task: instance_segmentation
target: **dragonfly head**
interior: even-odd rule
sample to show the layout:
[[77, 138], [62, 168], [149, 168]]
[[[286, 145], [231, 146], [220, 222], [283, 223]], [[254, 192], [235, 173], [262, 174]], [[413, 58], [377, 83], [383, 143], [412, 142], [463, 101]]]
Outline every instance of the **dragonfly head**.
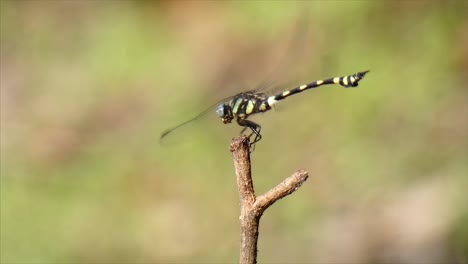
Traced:
[[230, 107], [223, 103], [217, 106], [216, 112], [223, 122], [224, 124], [231, 123], [231, 122], [233, 118], [232, 111], [230, 111]]

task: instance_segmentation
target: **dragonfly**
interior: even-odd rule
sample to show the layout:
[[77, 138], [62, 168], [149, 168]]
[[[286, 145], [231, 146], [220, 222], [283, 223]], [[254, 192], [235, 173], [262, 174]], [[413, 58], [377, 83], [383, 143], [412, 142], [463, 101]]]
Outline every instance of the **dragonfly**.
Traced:
[[250, 144], [250, 150], [253, 151], [256, 145], [262, 138], [260, 125], [248, 119], [252, 115], [265, 112], [271, 110], [273, 105], [293, 95], [298, 94], [304, 91], [326, 85], [339, 85], [345, 88], [357, 88], [359, 83], [369, 71], [368, 70], [341, 77], [334, 77], [315, 81], [311, 83], [301, 85], [289, 90], [270, 96], [258, 90], [252, 90], [239, 93], [220, 102], [209, 108], [193, 118], [186, 121], [176, 126], [166, 130], [161, 135], [160, 140], [162, 140], [168, 135], [177, 129], [202, 117], [211, 111], [215, 111], [218, 116], [224, 124], [230, 124], [234, 119], [236, 123], [243, 128], [239, 134], [243, 134], [245, 130], [250, 129], [250, 133], [248, 136]]

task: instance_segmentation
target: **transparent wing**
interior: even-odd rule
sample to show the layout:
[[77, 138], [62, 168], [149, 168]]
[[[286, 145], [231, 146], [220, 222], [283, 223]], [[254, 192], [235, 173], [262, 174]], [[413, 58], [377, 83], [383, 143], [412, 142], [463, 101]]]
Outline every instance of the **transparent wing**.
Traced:
[[[281, 54], [279, 59], [276, 64], [278, 65], [270, 72], [256, 88], [251, 90], [253, 92], [263, 92], [269, 90], [276, 90], [285, 85], [277, 81], [278, 76], [283, 76], [292, 70], [292, 65], [301, 60], [298, 60], [299, 54], [301, 54], [307, 44], [305, 40], [308, 30], [307, 15], [302, 13], [297, 19], [292, 32], [286, 44], [286, 48]], [[160, 135], [160, 144], [170, 135], [184, 127], [202, 118], [210, 112], [214, 110], [219, 104], [227, 101], [236, 96], [234, 95], [219, 101], [194, 117], [184, 122], [166, 130]], [[226, 70], [228, 74], [224, 77], [231, 79], [233, 78], [234, 65], [229, 65]], [[227, 82], [223, 77], [219, 81], [223, 83], [232, 83], [231, 81]], [[243, 79], [241, 78], [236, 78], [236, 83]]]
[[301, 14], [297, 17], [288, 40], [287, 41], [286, 46], [277, 62], [277, 66], [257, 85], [255, 91], [262, 92], [268, 90], [274, 90], [285, 85], [285, 83], [278, 80], [278, 76], [288, 76], [288, 73], [294, 70], [294, 67], [299, 67], [296, 64], [302, 60], [301, 54], [302, 56], [307, 45], [307, 38], [309, 29], [307, 9], [304, 9]]
[[194, 117], [184, 122], [166, 130], [162, 132], [161, 136], [160, 137], [160, 144], [164, 141], [167, 136], [180, 128], [181, 128], [203, 117], [209, 113], [210, 112], [214, 112], [215, 109], [218, 105], [227, 101], [234, 97], [235, 96], [231, 96], [231, 97], [226, 98], [217, 102], [206, 109]]

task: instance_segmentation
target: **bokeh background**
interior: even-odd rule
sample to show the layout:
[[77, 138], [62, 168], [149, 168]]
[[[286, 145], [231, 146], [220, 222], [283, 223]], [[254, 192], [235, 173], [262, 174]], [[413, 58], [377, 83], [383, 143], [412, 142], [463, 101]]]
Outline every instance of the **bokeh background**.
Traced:
[[1, 263], [234, 263], [238, 257], [238, 196], [229, 143], [241, 130], [236, 124], [223, 125], [214, 112], [174, 133], [160, 144], [159, 137], [164, 130], [188, 119], [224, 98], [242, 91], [260, 87], [267, 91], [277, 91], [319, 79], [372, 70], [356, 89], [322, 87], [290, 98], [270, 112], [252, 118], [263, 126], [263, 137], [252, 156], [254, 184], [258, 194], [262, 194], [301, 167], [309, 171], [310, 177], [300, 190], [269, 208], [261, 220], [258, 261], [262, 263], [468, 263], [468, 26], [466, 1], [254, 1], [250, 2], [220, 1], [16, 1], [0, 0], [1, 58]]

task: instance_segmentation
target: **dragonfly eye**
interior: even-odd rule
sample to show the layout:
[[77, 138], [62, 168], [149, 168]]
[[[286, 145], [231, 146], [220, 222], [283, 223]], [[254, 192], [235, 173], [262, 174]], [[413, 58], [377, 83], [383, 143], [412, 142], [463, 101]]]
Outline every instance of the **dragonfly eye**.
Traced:
[[219, 117], [223, 117], [225, 116], [224, 105], [225, 104], [221, 104], [217, 106], [216, 113], [217, 113]]

